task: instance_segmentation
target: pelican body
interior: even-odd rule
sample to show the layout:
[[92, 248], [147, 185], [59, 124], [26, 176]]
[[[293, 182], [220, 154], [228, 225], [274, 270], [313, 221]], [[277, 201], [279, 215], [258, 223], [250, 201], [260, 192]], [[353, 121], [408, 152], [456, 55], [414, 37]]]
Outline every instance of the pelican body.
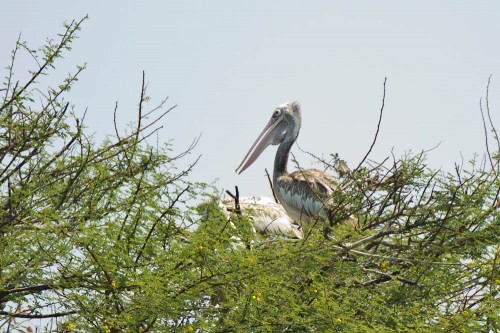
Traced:
[[275, 157], [273, 175], [273, 185], [277, 198], [290, 216], [300, 224], [307, 223], [319, 215], [327, 216], [325, 205], [336, 186], [333, 177], [326, 173], [315, 169], [299, 170], [292, 173], [288, 173], [287, 166], [290, 150], [297, 138], [301, 127], [301, 114], [300, 105], [296, 102], [281, 104], [274, 111], [271, 118], [246, 155], [236, 171], [239, 174], [249, 167], [269, 145], [279, 145]]
[[[254, 197], [239, 197], [239, 205], [242, 213], [248, 214], [251, 218], [252, 223], [256, 231], [263, 234], [279, 235], [291, 238], [303, 239], [303, 234], [299, 227], [287, 213], [285, 209], [280, 204], [276, 203], [272, 198], [256, 196]], [[222, 200], [219, 205], [226, 217], [230, 219], [230, 212], [234, 210], [235, 205], [234, 200]]]

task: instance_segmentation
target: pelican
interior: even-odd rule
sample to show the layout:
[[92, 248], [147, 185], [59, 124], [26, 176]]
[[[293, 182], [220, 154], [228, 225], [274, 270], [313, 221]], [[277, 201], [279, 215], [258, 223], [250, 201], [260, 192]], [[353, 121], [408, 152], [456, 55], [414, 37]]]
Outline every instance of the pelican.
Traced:
[[[239, 198], [239, 203], [241, 212], [251, 217], [252, 224], [256, 231], [263, 234], [272, 234], [301, 239], [303, 236], [302, 232], [299, 227], [287, 213], [283, 207], [272, 199], [267, 197], [256, 196], [252, 197], [243, 197]], [[230, 217], [230, 212], [234, 210], [235, 205], [233, 200], [223, 200], [219, 202], [219, 206], [228, 219]]]
[[328, 218], [328, 214], [324, 205], [328, 206], [328, 200], [330, 196], [337, 187], [332, 176], [322, 171], [314, 169], [300, 170], [290, 173], [286, 170], [290, 150], [299, 135], [301, 124], [301, 108], [297, 102], [283, 104], [277, 107], [272, 114], [271, 118], [246, 155], [236, 171], [239, 175], [252, 164], [269, 145], [279, 145], [275, 157], [273, 175], [273, 185], [277, 198], [291, 217], [300, 224], [307, 223], [319, 215]]

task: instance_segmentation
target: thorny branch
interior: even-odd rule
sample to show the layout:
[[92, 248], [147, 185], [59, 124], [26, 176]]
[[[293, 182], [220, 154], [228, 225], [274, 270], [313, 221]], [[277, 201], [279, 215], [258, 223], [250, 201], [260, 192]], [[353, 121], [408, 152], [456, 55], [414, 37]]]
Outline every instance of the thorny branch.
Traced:
[[226, 190], [226, 193], [234, 200], [235, 204], [235, 213], [236, 213], [240, 215], [242, 214], [239, 200], [239, 191], [238, 186], [235, 186], [235, 194], [232, 193], [228, 190]]
[[265, 168], [265, 172], [269, 183], [269, 185], [271, 189], [275, 202], [279, 204], [279, 201], [276, 195], [274, 187], [272, 183], [272, 181], [267, 169], [268, 168]]
[[[114, 285], [113, 277], [103, 263], [101, 255], [88, 244], [82, 244], [74, 236], [74, 231], [90, 221], [95, 221], [115, 213], [109, 202], [109, 194], [121, 187], [126, 187], [136, 175], [142, 175], [140, 168], [151, 169], [150, 163], [145, 160], [137, 161], [138, 155], [129, 148], [137, 147], [160, 128], [155, 125], [176, 106], [164, 109], [165, 99], [157, 106], [148, 112], [144, 112], [146, 97], [145, 73], [143, 75], [137, 127], [130, 134], [120, 135], [117, 124], [117, 102], [114, 111], [115, 140], [96, 148], [83, 131], [82, 120], [69, 113], [69, 102], [64, 101], [63, 93], [68, 91], [83, 67], [55, 89], [49, 88], [48, 93], [43, 93], [40, 88], [31, 88], [61, 54], [68, 46], [82, 21], [70, 23], [59, 44], [47, 50], [46, 57], [32, 77], [19, 90], [17, 82], [12, 88], [14, 58], [5, 98], [0, 111], [8, 110], [14, 104], [18, 107], [5, 118], [8, 123], [5, 137], [0, 135], [1, 144], [0, 151], [0, 183], [7, 184], [1, 206], [5, 208], [0, 220], [0, 236], [10, 237], [11, 230], [18, 232], [35, 227], [41, 234], [54, 232], [75, 243], [78, 249], [88, 249], [88, 255], [104, 276], [108, 285]], [[41, 302], [56, 295], [55, 304], [65, 298], [66, 284], [71, 285], [70, 289], [94, 287], [98, 293], [101, 287], [94, 280], [95, 276], [80, 274], [76, 277], [65, 268], [65, 264], [43, 251], [45, 246], [36, 238], [31, 259], [18, 258], [19, 263], [8, 265], [12, 283], [17, 283], [18, 276], [26, 275], [36, 264], [53, 267], [51, 260], [57, 261], [55, 266], [63, 271], [60, 275], [41, 269], [51, 282], [43, 283], [42, 274], [40, 284], [34, 284], [0, 290], [0, 307], [2, 311], [6, 301], [12, 301], [12, 295], [34, 296], [34, 302]], [[176, 214], [173, 208], [180, 200], [182, 195], [191, 189], [189, 184], [177, 193], [165, 210], [161, 212], [146, 234], [135, 259], [137, 263], [140, 259], [157, 226], [168, 213]], [[130, 159], [125, 158], [129, 179], [120, 179], [123, 175], [119, 168], [103, 179], [95, 174], [103, 171], [104, 163], [126, 153]], [[77, 310], [46, 313], [13, 313], [1, 311], [2, 320], [10, 318], [40, 319], [62, 317], [76, 314]], [[185, 170], [171, 174], [171, 179], [165, 179], [166, 186], [186, 177], [200, 157]], [[170, 163], [185, 156], [196, 146], [199, 136], [191, 144], [186, 151], [165, 159], [164, 163]], [[40, 96], [41, 106], [15, 104], [26, 96], [33, 104], [29, 94]], [[117, 314], [123, 310], [122, 301], [112, 287], [107, 287], [108, 292], [112, 294]], [[95, 212], [97, 204], [109, 207], [109, 211], [101, 216]], [[37, 220], [45, 211], [53, 212], [53, 220]], [[143, 121], [159, 109], [161, 113], [148, 122]], [[64, 138], [54, 149], [50, 148], [54, 140]], [[70, 118], [76, 119], [74, 126], [66, 122]], [[87, 196], [97, 201], [86, 204]], [[35, 255], [38, 246], [43, 255]], [[89, 175], [97, 177], [89, 183]], [[138, 191], [146, 190], [138, 184]], [[77, 214], [73, 213], [74, 208], [79, 208]], [[0, 268], [0, 276], [5, 272]], [[105, 180], [109, 185], [101, 184]], [[17, 229], [9, 229], [15, 225]]]
[[368, 151], [356, 168], [355, 168], [353, 172], [355, 173], [359, 170], [362, 165], [366, 160], [371, 152], [376, 142], [379, 132], [383, 114], [383, 112], [385, 104], [386, 88], [386, 84], [387, 78], [385, 78], [384, 81], [383, 86], [383, 90], [382, 105], [380, 111], [379, 118], [375, 135], [372, 143]]
[[73, 311], [59, 312], [48, 314], [43, 315], [41, 314], [37, 314], [15, 313], [11, 313], [4, 311], [0, 311], [0, 316], [5, 316], [15, 318], [36, 319], [52, 318], [63, 317], [78, 313], [76, 312], [78, 311]]
[[[500, 157], [497, 155], [495, 164], [493, 161], [493, 157], [490, 151], [488, 135], [488, 130], [483, 109], [482, 97], [480, 98], [479, 105], [482, 121], [485, 138], [485, 146], [487, 153], [488, 158], [492, 169], [497, 169], [500, 161]], [[500, 139], [491, 117], [489, 102], [489, 91], [491, 80], [491, 74], [488, 79], [486, 90], [486, 98], [485, 102], [486, 108], [486, 113], [491, 131], [494, 133], [493, 136], [497, 144], [497, 154], [500, 153]]]
[[21, 89], [16, 92], [14, 88], [11, 98], [0, 107], [0, 113], [13, 103], [17, 99], [27, 90], [27, 88], [33, 84], [39, 76], [43, 74], [46, 68], [50, 66], [57, 57], [59, 57], [63, 49], [67, 46], [68, 42], [72, 39], [75, 33], [79, 30], [81, 25], [88, 17], [88, 16], [83, 17], [79, 22], [73, 21], [67, 26], [67, 30], [65, 32], [62, 36], [61, 39], [54, 52], [50, 53], [38, 70], [26, 83]]

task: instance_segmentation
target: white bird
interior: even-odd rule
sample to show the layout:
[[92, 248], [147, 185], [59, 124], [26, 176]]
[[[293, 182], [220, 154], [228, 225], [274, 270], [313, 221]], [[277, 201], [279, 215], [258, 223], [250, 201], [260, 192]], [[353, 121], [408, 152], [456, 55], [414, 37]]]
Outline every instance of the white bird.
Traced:
[[[250, 217], [252, 223], [257, 232], [268, 234], [282, 235], [291, 238], [303, 239], [303, 234], [296, 222], [288, 215], [285, 209], [271, 198], [258, 196], [252, 197], [239, 197], [239, 203], [240, 209], [242, 213]], [[224, 214], [229, 220], [231, 212], [235, 210], [235, 203], [233, 199], [220, 201], [219, 206]]]

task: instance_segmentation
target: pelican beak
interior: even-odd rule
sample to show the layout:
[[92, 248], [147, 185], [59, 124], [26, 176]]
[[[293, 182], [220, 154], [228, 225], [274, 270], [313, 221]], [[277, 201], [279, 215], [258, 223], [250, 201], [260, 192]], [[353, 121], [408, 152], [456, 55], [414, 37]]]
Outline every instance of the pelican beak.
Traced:
[[245, 156], [243, 160], [235, 171], [240, 174], [252, 164], [260, 155], [264, 151], [267, 146], [271, 144], [275, 145], [280, 143], [283, 139], [286, 133], [286, 130], [281, 130], [283, 126], [277, 126], [282, 123], [283, 117], [276, 118], [272, 117], [252, 146]]

